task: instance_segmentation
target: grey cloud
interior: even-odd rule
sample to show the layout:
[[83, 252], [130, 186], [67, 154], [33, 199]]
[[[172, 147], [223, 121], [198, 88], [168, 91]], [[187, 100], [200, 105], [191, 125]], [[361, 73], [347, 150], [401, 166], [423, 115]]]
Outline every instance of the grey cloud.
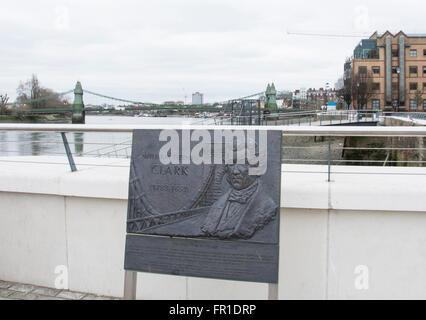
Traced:
[[[388, 5], [389, 1], [364, 2], [360, 1], [347, 2], [330, 0], [320, 1], [223, 1], [187, 0], [183, 1], [77, 0], [51, 0], [33, 1], [17, 0], [2, 3], [0, 66], [0, 93], [6, 92], [13, 97], [20, 80], [25, 80], [33, 73], [37, 73], [42, 84], [58, 91], [64, 91], [73, 87], [79, 79], [87, 89], [121, 97], [159, 102], [183, 98], [185, 90], [189, 96], [194, 91], [203, 91], [207, 101], [221, 100], [246, 95], [264, 90], [268, 82], [274, 81], [279, 90], [322, 86], [327, 82], [334, 83], [343, 71], [343, 62], [360, 39], [354, 38], [322, 38], [287, 35], [285, 31], [335, 33], [360, 33], [356, 28], [357, 8], [362, 5], [367, 8], [371, 29], [406, 28], [407, 32], [424, 32], [423, 5], [420, 1], [406, 0], [403, 7]], [[66, 27], [55, 28], [58, 12], [63, 12], [64, 7], [67, 14]], [[395, 26], [395, 21], [402, 21], [403, 25]]]

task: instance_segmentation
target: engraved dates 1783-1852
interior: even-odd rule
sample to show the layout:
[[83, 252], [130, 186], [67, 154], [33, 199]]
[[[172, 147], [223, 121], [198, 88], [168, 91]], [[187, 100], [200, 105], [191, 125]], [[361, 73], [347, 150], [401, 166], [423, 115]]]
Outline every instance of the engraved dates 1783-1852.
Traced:
[[125, 268], [129, 270], [263, 282], [276, 282], [278, 270], [279, 209], [280, 189], [280, 154], [281, 136], [280, 131], [214, 130], [134, 130], [130, 175]]

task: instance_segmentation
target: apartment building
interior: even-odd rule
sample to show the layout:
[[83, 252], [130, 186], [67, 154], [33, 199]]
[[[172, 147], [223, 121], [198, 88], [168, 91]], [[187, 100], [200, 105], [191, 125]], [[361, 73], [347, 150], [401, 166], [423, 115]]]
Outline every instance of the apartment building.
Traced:
[[320, 88], [319, 89], [313, 88], [309, 88], [307, 91], [307, 99], [311, 101], [322, 101], [323, 103], [330, 102], [336, 102], [337, 100], [337, 94], [335, 89], [333, 88], [328, 89]]
[[196, 92], [192, 94], [192, 104], [195, 105], [202, 105], [204, 101], [204, 96], [203, 94], [199, 92]]
[[[426, 34], [406, 34], [401, 31], [394, 35], [388, 31], [382, 34], [374, 33], [369, 39], [365, 39], [361, 41], [354, 51], [353, 58], [345, 63], [345, 73], [344, 77], [346, 84], [350, 77], [357, 73], [367, 75], [372, 78], [371, 96], [366, 103], [359, 104], [360, 109], [370, 109], [374, 110], [379, 109], [387, 111], [426, 111]], [[354, 95], [354, 106], [358, 105]]]
[[306, 100], [307, 98], [307, 94], [306, 90], [302, 89], [298, 89], [294, 91], [293, 96], [294, 99], [302, 100]]

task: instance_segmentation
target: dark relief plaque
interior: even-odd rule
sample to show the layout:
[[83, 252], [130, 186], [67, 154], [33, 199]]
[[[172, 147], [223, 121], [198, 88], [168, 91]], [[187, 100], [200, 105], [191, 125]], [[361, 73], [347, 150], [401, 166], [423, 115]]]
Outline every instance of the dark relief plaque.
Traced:
[[[278, 255], [281, 164], [280, 159], [281, 131], [256, 132], [249, 137], [246, 131], [241, 131], [230, 139], [223, 138], [215, 140], [215, 135], [223, 134], [223, 130], [206, 130], [208, 134], [193, 136], [194, 130], [177, 130], [164, 141], [160, 141], [161, 130], [134, 130], [130, 175], [125, 262], [125, 270], [224, 279], [273, 283], [278, 282]], [[267, 147], [264, 172], [253, 174], [250, 169], [260, 165], [248, 160], [244, 161], [239, 160], [237, 151], [241, 149], [241, 140], [246, 150], [252, 145], [255, 157], [262, 157], [261, 147], [266, 141]], [[179, 155], [166, 165], [159, 149], [167, 150], [166, 146], [172, 146], [166, 156]], [[224, 149], [232, 143], [230, 158]], [[203, 162], [193, 158], [194, 154], [203, 156]], [[209, 142], [200, 150], [200, 141]], [[263, 140], [261, 134], [267, 135]]]

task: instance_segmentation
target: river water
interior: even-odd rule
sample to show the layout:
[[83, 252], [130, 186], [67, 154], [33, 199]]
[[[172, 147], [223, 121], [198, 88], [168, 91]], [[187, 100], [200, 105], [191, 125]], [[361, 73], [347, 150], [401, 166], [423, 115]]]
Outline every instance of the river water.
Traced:
[[[28, 132], [6, 131], [0, 131], [0, 156], [49, 155], [65, 155], [65, 150], [60, 133], [50, 132]], [[111, 133], [91, 132], [89, 133], [68, 133], [66, 134], [72, 153], [77, 156], [130, 157], [131, 143], [131, 133]], [[104, 125], [113, 124], [140, 124], [138, 125], [148, 124], [153, 125], [158, 124], [159, 126], [167, 124], [172, 125], [176, 125], [205, 124], [207, 119], [178, 117], [140, 117], [118, 116], [86, 116], [86, 124], [100, 124]]]

